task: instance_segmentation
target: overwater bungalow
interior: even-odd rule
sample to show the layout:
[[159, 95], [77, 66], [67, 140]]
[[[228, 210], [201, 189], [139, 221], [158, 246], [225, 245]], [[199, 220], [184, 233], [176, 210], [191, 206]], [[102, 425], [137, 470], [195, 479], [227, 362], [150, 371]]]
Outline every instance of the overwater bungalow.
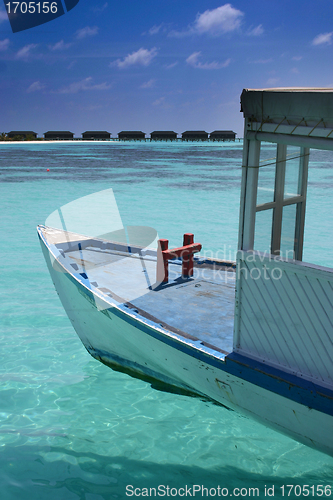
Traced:
[[236, 137], [236, 133], [230, 130], [217, 130], [215, 131], [210, 133], [209, 139], [212, 141], [235, 141]]
[[204, 131], [186, 131], [182, 133], [182, 140], [185, 141], [204, 141], [208, 140], [208, 133]]
[[85, 140], [109, 140], [111, 137], [111, 133], [110, 133], [106, 131], [87, 131], [83, 133], [82, 134], [82, 139]]
[[141, 131], [122, 131], [118, 133], [118, 139], [121, 140], [144, 140], [145, 138], [145, 133], [144, 133]]
[[74, 136], [74, 134], [68, 131], [49, 131], [45, 133], [44, 132], [44, 136], [45, 140], [73, 140]]
[[176, 140], [177, 138], [177, 133], [173, 131], [155, 131], [151, 133], [151, 137], [150, 137], [152, 141], [165, 140], [165, 141], [170, 140]]

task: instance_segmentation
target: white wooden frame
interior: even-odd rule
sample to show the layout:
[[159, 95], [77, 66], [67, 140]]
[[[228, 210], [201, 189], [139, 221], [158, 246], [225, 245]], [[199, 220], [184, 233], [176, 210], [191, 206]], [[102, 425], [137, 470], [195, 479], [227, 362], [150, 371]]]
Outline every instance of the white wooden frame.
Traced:
[[[294, 259], [301, 261], [303, 251], [304, 231], [308, 168], [309, 148], [301, 147], [299, 169], [299, 178], [298, 191], [299, 195], [288, 198], [284, 198], [287, 145], [279, 143], [277, 145], [274, 201], [267, 203], [257, 205], [258, 176], [259, 168], [265, 168], [259, 166], [261, 141], [257, 140], [256, 135], [247, 131], [243, 152], [243, 163], [240, 216], [239, 239], [239, 249], [247, 251], [254, 249], [254, 239], [255, 231], [256, 213], [265, 210], [273, 209], [273, 224], [272, 228], [267, 228], [271, 233], [271, 253], [275, 255], [280, 255], [283, 209], [285, 206], [297, 204], [294, 238]], [[245, 120], [245, 132], [248, 125], [247, 120]]]

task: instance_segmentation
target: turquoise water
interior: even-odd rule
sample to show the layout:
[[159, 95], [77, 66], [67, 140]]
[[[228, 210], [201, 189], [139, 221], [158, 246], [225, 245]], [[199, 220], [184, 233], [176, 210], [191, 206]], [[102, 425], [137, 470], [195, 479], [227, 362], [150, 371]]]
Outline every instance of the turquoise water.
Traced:
[[[94, 144], [40, 144], [0, 145], [1, 234], [0, 427], [0, 500], [35, 498], [39, 500], [92, 500], [126, 498], [126, 484], [142, 489], [163, 486], [177, 489], [196, 484], [211, 488], [244, 488], [242, 496], [246, 496], [246, 488], [259, 488], [260, 497], [265, 498], [265, 487], [275, 486], [275, 497], [282, 498], [282, 485], [332, 485], [333, 458], [310, 449], [231, 411], [201, 400], [154, 390], [146, 383], [113, 371], [94, 360], [87, 354], [64, 313], [45, 266], [36, 234], [36, 225], [44, 222], [51, 212], [74, 199], [107, 188], [113, 188], [124, 224], [153, 226], [161, 237], [168, 238], [172, 246], [179, 246], [184, 232], [193, 232], [206, 251], [232, 258], [237, 245], [240, 184], [241, 143], [203, 144], [98, 143]], [[305, 260], [333, 267], [331, 227], [333, 222], [331, 153], [313, 151], [310, 162]], [[263, 152], [267, 159], [274, 155], [274, 148], [268, 145]], [[299, 498], [297, 489], [288, 498]]]

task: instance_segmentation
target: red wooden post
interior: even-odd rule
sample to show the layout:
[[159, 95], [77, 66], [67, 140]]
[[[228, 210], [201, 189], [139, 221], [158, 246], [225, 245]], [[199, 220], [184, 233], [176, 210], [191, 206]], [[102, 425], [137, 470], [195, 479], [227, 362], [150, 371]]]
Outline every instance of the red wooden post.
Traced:
[[168, 250], [168, 240], [166, 239], [159, 239], [158, 241], [157, 256], [157, 262], [156, 281], [159, 283], [167, 283], [168, 281], [168, 259], [164, 257], [163, 251]]
[[[193, 253], [185, 252], [184, 250], [184, 254], [182, 258], [182, 277], [184, 278], [188, 278], [193, 276], [193, 265], [194, 261], [193, 257]], [[194, 235], [191, 233], [185, 233], [183, 237], [183, 246], [186, 246], [194, 243]]]
[[189, 278], [193, 276], [193, 267], [194, 261], [193, 254], [200, 251], [203, 246], [199, 243], [194, 243], [194, 235], [191, 233], [184, 233], [183, 246], [175, 249], [168, 249], [168, 240], [162, 239], [158, 240], [157, 257], [157, 265], [156, 278], [157, 284], [168, 283], [168, 261], [173, 259], [180, 258], [182, 259], [182, 278]]

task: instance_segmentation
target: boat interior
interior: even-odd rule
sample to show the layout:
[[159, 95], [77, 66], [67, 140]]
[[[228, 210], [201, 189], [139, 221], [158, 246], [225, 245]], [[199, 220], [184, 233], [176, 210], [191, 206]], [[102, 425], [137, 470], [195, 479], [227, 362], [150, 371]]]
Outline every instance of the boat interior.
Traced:
[[57, 258], [63, 271], [73, 275], [96, 294], [103, 297], [106, 302], [102, 307], [117, 306], [156, 323], [165, 329], [189, 339], [201, 342], [208, 347], [226, 354], [232, 351], [233, 343], [235, 292], [235, 263], [194, 257], [193, 276], [186, 278], [182, 277], [182, 259], [169, 260], [169, 278], [167, 283], [156, 282], [157, 250], [133, 246], [97, 238], [89, 238], [69, 232], [41, 226], [40, 228], [52, 252]]

